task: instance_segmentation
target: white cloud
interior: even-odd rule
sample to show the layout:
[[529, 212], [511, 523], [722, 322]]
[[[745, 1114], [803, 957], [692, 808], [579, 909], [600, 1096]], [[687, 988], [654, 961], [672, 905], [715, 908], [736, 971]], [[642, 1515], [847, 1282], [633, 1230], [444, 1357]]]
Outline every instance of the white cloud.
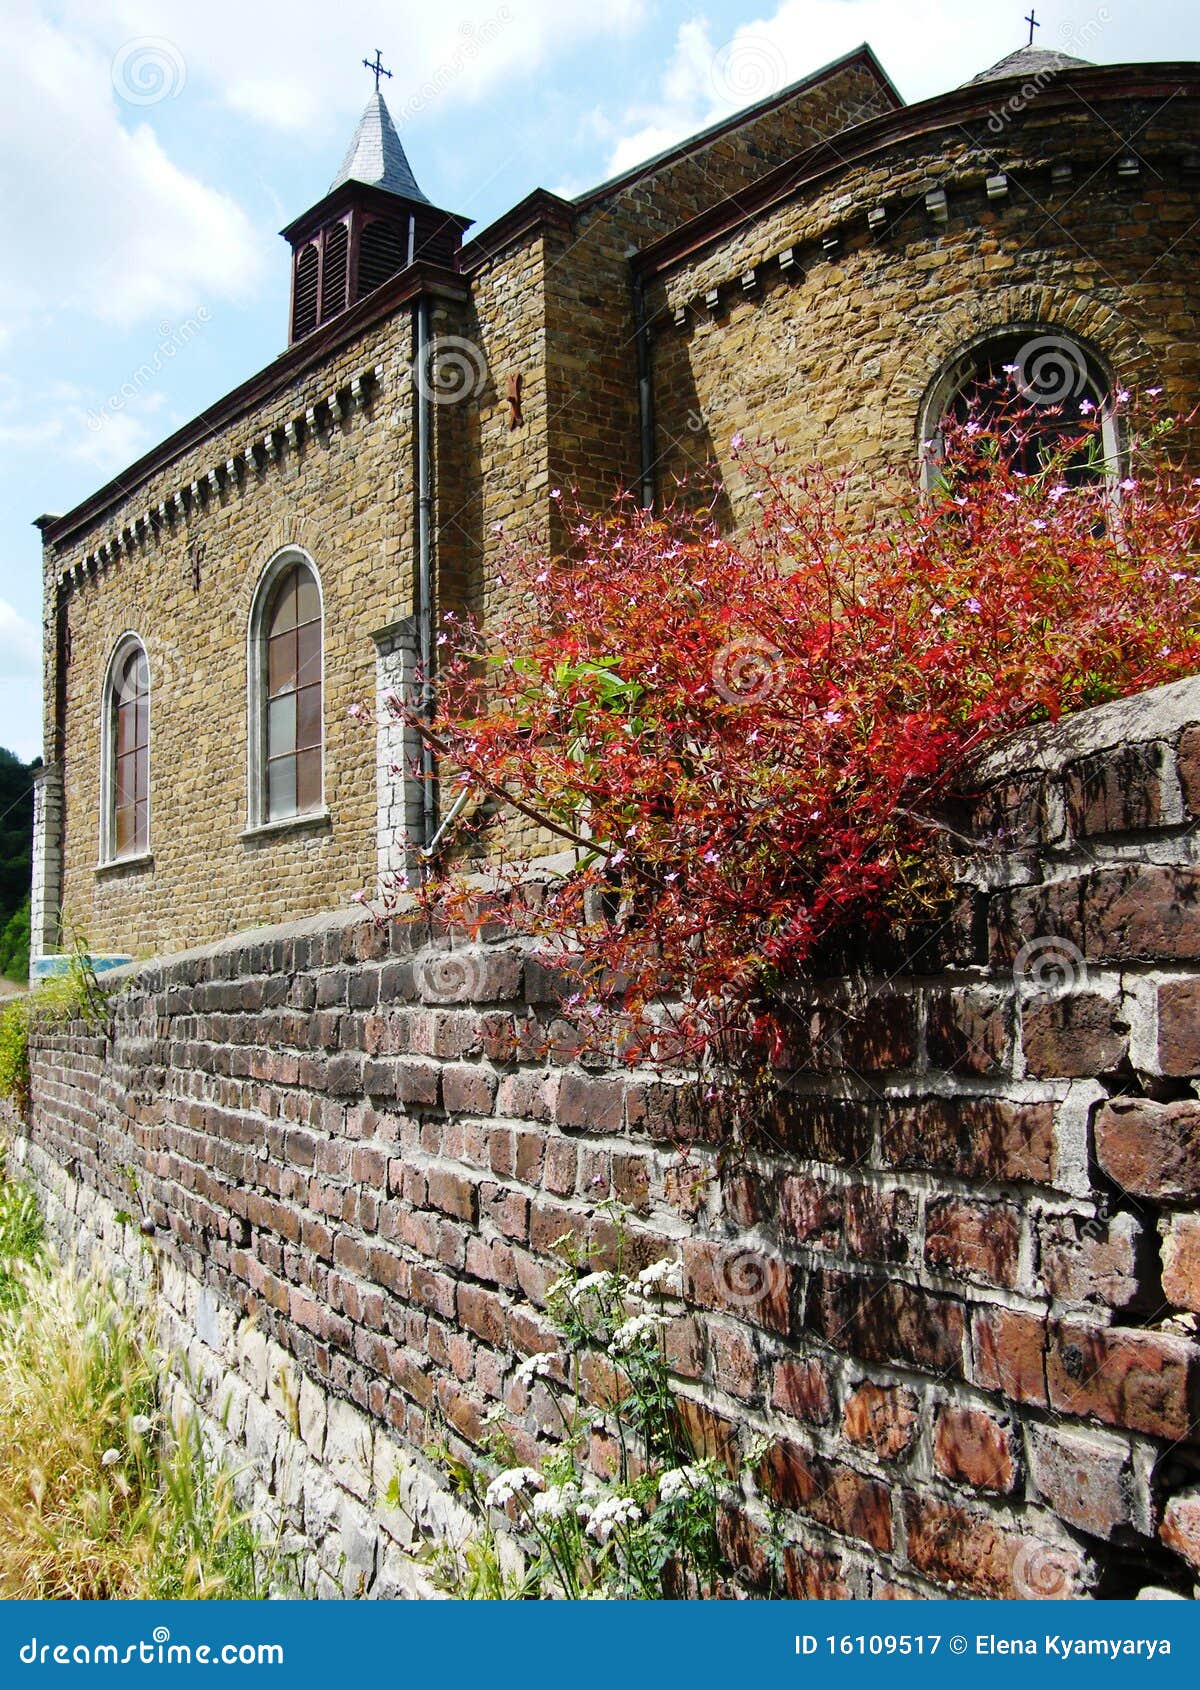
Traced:
[[[893, 0], [781, 0], [773, 12], [741, 24], [728, 39], [714, 40], [709, 22], [699, 15], [681, 24], [653, 101], [626, 110], [609, 160], [609, 174], [617, 174], [867, 42], [908, 99], [919, 100], [954, 87], [1025, 43], [1011, 15], [963, 5], [960, 0], [911, 0], [902, 7]], [[1160, 0], [1142, 27], [1143, 8], [1096, 7], [1091, 0], [1063, 0], [1053, 21], [1039, 32], [1037, 44], [1097, 63], [1181, 56], [1181, 36], [1195, 42], [1195, 16], [1187, 0]]]
[[0, 249], [0, 332], [23, 324], [51, 304], [122, 328], [165, 314], [180, 315], [210, 300], [242, 297], [260, 272], [266, 247], [234, 200], [181, 169], [170, 158], [136, 106], [119, 106], [107, 55], [20, 5], [5, 18], [5, 43], [8, 72], [0, 116], [0, 193], [10, 234]]
[[396, 6], [395, 0], [357, 0], [348, 21], [346, 6], [329, 5], [326, 0], [290, 0], [287, 5], [210, 0], [201, 8], [193, 0], [69, 0], [65, 11], [76, 28], [106, 42], [112, 55], [128, 40], [154, 36], [172, 45], [192, 82], [203, 78], [237, 112], [269, 126], [297, 134], [316, 124], [325, 134], [342, 124], [344, 112], [363, 105], [371, 84], [360, 62], [379, 46], [393, 77], [382, 85], [396, 119], [449, 101], [468, 102], [528, 76], [582, 40], [625, 32], [640, 22], [648, 10], [646, 0], [608, 0], [601, 7], [551, 0], [452, 0], [452, 4]]
[[8, 679], [41, 674], [41, 636], [38, 628], [5, 599], [0, 598], [0, 678]]

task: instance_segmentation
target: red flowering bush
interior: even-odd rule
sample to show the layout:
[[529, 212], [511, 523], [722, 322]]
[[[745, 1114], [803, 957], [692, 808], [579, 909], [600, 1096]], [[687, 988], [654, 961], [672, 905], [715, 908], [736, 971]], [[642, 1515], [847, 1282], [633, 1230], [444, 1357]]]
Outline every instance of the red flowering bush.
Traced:
[[[1161, 427], [1130, 443], [1119, 489], [1099, 464], [1099, 420], [1044, 446], [1045, 421], [1013, 406], [985, 406], [945, 429], [946, 459], [926, 495], [878, 488], [871, 519], [860, 519], [846, 480], [817, 468], [786, 474], [778, 454], [734, 449], [761, 512], [750, 531], [734, 537], [703, 516], [652, 515], [624, 502], [608, 515], [576, 518], [569, 556], [515, 555], [510, 565], [515, 607], [486, 630], [457, 623], [448, 631], [438, 719], [430, 731], [444, 774], [534, 819], [575, 855], [532, 896], [499, 825], [476, 842], [505, 918], [575, 958], [585, 1020], [624, 1016], [631, 1059], [663, 1049], [780, 1049], [785, 984], [814, 963], [817, 948], [932, 908], [947, 879], [940, 817], [985, 745], [1009, 730], [1191, 673], [1200, 657], [1200, 484], [1168, 463]], [[476, 885], [443, 871], [420, 894], [443, 911], [488, 910]], [[1042, 458], [1035, 473], [1021, 473], [1035, 429]]]

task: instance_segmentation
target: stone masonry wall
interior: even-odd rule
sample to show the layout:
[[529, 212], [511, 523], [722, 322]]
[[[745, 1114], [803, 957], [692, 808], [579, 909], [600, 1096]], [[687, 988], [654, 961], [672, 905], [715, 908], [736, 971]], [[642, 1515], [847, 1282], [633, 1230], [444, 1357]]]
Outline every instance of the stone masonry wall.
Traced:
[[[1018, 328], [1054, 362], [1056, 337], [1077, 337], [1121, 387], [1164, 389], [1163, 405], [1185, 417], [1200, 399], [1200, 335], [1193, 278], [1198, 255], [1195, 152], [1200, 130], [1200, 103], [1183, 93], [1165, 112], [1153, 101], [1105, 96], [1103, 136], [1096, 130], [1094, 106], [1071, 109], [1038, 102], [998, 139], [988, 131], [983, 91], [977, 116], [905, 135], [814, 173], [811, 181], [731, 232], [652, 266], [646, 282], [653, 320], [655, 401], [661, 494], [716, 463], [733, 525], [751, 520], [750, 489], [728, 450], [735, 433], [781, 445], [791, 465], [820, 461], [853, 474], [858, 508], [871, 507], [876, 477], [894, 470], [909, 478], [919, 460], [923, 397], [951, 360], [988, 334]], [[1134, 174], [1121, 175], [1115, 133], [1135, 137]], [[931, 216], [924, 196], [933, 189], [945, 193], [945, 212]]]
[[[636, 1259], [681, 1258], [687, 1299], [669, 1342], [688, 1420], [731, 1475], [722, 1529], [745, 1588], [763, 1587], [768, 1503], [778, 1510], [792, 1596], [1127, 1596], [1152, 1586], [1194, 1596], [1200, 1571], [1200, 1213], [1200, 852], [1200, 681], [1185, 682], [1006, 743], [979, 774], [959, 902], [942, 929], [876, 949], [866, 970], [811, 987], [803, 1045], [741, 1156], [719, 1156], [721, 1113], [687, 1074], [638, 1071], [578, 1056], [557, 979], [501, 932], [487, 943], [339, 920], [258, 934], [128, 973], [107, 1030], [63, 1027], [37, 1042], [31, 1116], [15, 1148], [69, 1232], [85, 1224], [115, 1252], [113, 1210], [131, 1206], [124, 1168], [136, 1167], [176, 1326], [208, 1346], [209, 1401], [234, 1388], [243, 1438], [271, 1507], [323, 1544], [330, 1530], [327, 1476], [348, 1510], [354, 1590], [398, 1594], [392, 1539], [380, 1536], [381, 1475], [347, 1450], [342, 1428], [402, 1457], [427, 1511], [439, 1504], [417, 1453], [435, 1417], [469, 1450], [498, 1410], [522, 1459], [534, 1459], [557, 1423], [547, 1399], [514, 1377], [521, 1356], [557, 1347], [543, 1308], [564, 1232], [611, 1251], [612, 1230], [597, 1201], [610, 1192], [630, 1206]], [[315, 1494], [290, 1478], [289, 1390]], [[335, 1537], [318, 1567], [330, 1589], [346, 1551]], [[591, 1458], [603, 1464], [609, 1436], [597, 1430]]]

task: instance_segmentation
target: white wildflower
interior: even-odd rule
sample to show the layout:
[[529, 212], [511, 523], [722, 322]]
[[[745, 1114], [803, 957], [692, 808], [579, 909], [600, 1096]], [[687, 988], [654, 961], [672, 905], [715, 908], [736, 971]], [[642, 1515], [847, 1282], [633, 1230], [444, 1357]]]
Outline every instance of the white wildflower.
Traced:
[[103, 1452], [101, 1459], [101, 1465], [106, 1468], [116, 1465], [121, 1459], [119, 1450], [115, 1448], [110, 1448]]
[[681, 1468], [671, 1469], [661, 1475], [658, 1482], [658, 1494], [663, 1503], [674, 1502], [698, 1489], [704, 1484], [705, 1476], [703, 1469], [695, 1465], [687, 1465]]
[[664, 1257], [648, 1266], [637, 1275], [637, 1282], [644, 1292], [656, 1292], [663, 1295], [682, 1292], [682, 1270], [680, 1262]]
[[500, 1474], [487, 1488], [485, 1499], [488, 1508], [503, 1509], [516, 1495], [545, 1490], [545, 1481], [540, 1473], [528, 1467], [515, 1467]]
[[608, 1352], [613, 1356], [627, 1353], [639, 1345], [654, 1339], [665, 1323], [660, 1315], [642, 1312], [627, 1319], [614, 1331]]
[[143, 1414], [133, 1416], [130, 1424], [135, 1435], [143, 1437], [149, 1433], [153, 1423], [150, 1417]]
[[515, 1370], [515, 1379], [528, 1386], [536, 1378], [543, 1378], [549, 1376], [551, 1369], [551, 1361], [548, 1355], [541, 1353], [536, 1353], [524, 1359]]
[[577, 1511], [581, 1504], [581, 1493], [578, 1486], [570, 1481], [550, 1488], [532, 1498], [532, 1509], [535, 1520], [561, 1521]]
[[586, 1297], [593, 1294], [599, 1295], [611, 1288], [615, 1281], [615, 1276], [606, 1271], [598, 1271], [584, 1276], [572, 1283], [568, 1282], [565, 1286], [565, 1295], [568, 1302], [575, 1307]]
[[631, 1498], [616, 1496], [605, 1498], [595, 1506], [587, 1527], [588, 1533], [599, 1543], [606, 1544], [619, 1526], [631, 1526], [639, 1522], [643, 1516], [641, 1510]]

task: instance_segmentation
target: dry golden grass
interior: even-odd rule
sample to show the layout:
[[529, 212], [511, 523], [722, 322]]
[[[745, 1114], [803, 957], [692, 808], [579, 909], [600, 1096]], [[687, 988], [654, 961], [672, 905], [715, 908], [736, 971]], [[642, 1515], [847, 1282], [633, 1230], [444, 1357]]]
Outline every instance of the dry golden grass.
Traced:
[[166, 1427], [159, 1398], [163, 1364], [153, 1345], [148, 1315], [104, 1281], [41, 1260], [8, 1269], [17, 1289], [16, 1307], [0, 1316], [0, 1599], [194, 1598], [254, 1596], [262, 1562], [227, 1475], [206, 1464], [194, 1421]]

